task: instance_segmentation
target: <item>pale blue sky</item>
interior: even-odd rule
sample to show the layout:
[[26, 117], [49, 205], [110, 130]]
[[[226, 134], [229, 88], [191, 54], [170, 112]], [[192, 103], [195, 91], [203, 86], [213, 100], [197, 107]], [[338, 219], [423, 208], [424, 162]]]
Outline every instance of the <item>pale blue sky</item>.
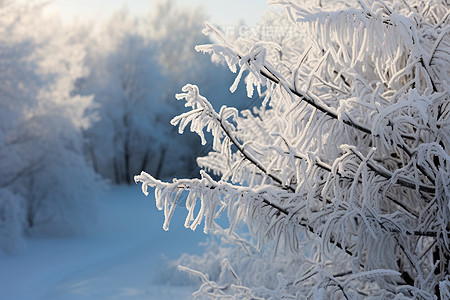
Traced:
[[[218, 25], [236, 25], [239, 20], [243, 20], [248, 25], [254, 25], [258, 19], [261, 12], [268, 8], [267, 0], [193, 0], [189, 1], [175, 0], [185, 5], [188, 4], [194, 6], [201, 6], [205, 7], [207, 14], [211, 17], [211, 21]], [[72, 19], [75, 15], [81, 18], [88, 17], [103, 17], [117, 10], [126, 5], [132, 13], [138, 13], [148, 11], [156, 0], [53, 0], [50, 6], [50, 11], [63, 15], [63, 19]]]

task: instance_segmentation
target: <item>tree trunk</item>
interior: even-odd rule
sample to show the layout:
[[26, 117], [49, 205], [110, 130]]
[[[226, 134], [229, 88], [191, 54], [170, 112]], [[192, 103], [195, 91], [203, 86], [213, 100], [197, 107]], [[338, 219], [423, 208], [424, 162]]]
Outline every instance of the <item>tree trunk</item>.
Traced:
[[124, 149], [124, 182], [129, 185], [131, 184], [132, 180], [131, 176], [130, 163], [130, 134], [131, 130], [130, 126], [129, 117], [127, 113], [125, 113], [123, 117], [123, 124], [126, 130], [125, 132]]
[[167, 149], [164, 147], [162, 147], [161, 152], [160, 160], [159, 160], [156, 172], [155, 173], [155, 178], [159, 179], [162, 170], [165, 157]]
[[124, 179], [126, 183], [126, 184], [130, 185], [131, 183], [130, 161], [129, 136], [127, 134], [126, 139], [124, 145], [124, 161], [125, 165], [124, 169]]
[[147, 150], [147, 152], [146, 150], [143, 158], [141, 164], [140, 170], [143, 171], [145, 170], [148, 162], [149, 152], [149, 150]]
[[120, 184], [121, 180], [120, 175], [120, 171], [119, 171], [120, 169], [118, 163], [117, 158], [114, 158], [113, 160], [114, 176], [115, 182], [116, 184]]

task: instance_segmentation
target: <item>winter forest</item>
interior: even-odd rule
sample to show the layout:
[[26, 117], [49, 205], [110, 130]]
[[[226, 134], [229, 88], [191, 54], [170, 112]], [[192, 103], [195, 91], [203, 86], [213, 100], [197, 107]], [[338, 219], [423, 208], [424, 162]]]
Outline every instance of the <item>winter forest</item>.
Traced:
[[[137, 17], [124, 8], [104, 19], [69, 24], [44, 13], [46, 4], [0, 0], [0, 298], [11, 299], [330, 299], [450, 299], [450, 5], [447, 0], [319, 0], [270, 0], [257, 25], [231, 31], [210, 21], [200, 8], [179, 5], [173, 1], [160, 1]], [[112, 277], [114, 268], [131, 282], [119, 292], [99, 276]], [[161, 229], [169, 241], [168, 246], [150, 238], [150, 233]], [[152, 259], [163, 260], [157, 268], [150, 261], [147, 275], [135, 267]], [[95, 254], [86, 247], [100, 240], [104, 242]], [[29, 285], [29, 292], [16, 292]], [[42, 290], [32, 294], [34, 285]]]

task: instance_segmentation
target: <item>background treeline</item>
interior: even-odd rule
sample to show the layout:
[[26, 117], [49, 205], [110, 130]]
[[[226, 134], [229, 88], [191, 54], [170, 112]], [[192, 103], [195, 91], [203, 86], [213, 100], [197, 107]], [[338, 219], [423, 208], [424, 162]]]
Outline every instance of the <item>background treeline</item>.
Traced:
[[174, 96], [187, 81], [206, 87], [204, 93], [218, 104], [242, 101], [241, 107], [249, 104], [243, 94], [231, 96], [226, 92], [234, 77], [222, 67], [212, 64], [209, 57], [195, 52], [193, 46], [209, 42], [201, 32], [206, 17], [200, 10], [177, 6], [171, 1], [160, 2], [150, 11], [136, 18], [124, 9], [101, 21], [87, 21], [82, 24], [64, 25], [57, 18], [45, 16], [43, 5], [0, 1], [0, 253], [16, 252], [24, 246], [24, 235], [63, 235], [84, 231], [95, 217], [95, 197], [104, 183], [118, 184], [131, 183], [134, 175], [145, 169], [160, 177], [183, 176], [195, 176], [195, 158], [203, 151], [198, 145], [198, 137], [174, 134], [178, 130], [169, 124], [170, 119], [183, 110], [183, 104], [176, 101]]

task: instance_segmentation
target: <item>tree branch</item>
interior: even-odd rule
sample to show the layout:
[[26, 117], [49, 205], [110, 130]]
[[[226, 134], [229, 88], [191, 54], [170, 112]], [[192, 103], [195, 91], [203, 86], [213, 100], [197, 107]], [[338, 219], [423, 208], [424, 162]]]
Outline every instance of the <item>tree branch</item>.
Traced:
[[[330, 117], [334, 119], [338, 120], [337, 114], [330, 108], [324, 105], [320, 105], [313, 100], [313, 99], [291, 87], [288, 87], [290, 92], [299, 97], [301, 101], [304, 101]], [[368, 134], [372, 135], [372, 131], [364, 126], [350, 120], [343, 120], [343, 123], [356, 129]], [[277, 84], [280, 84], [280, 79], [275, 75], [265, 66], [265, 70], [260, 70], [261, 75], [272, 81]], [[418, 169], [434, 184], [434, 178], [421, 166], [417, 165]], [[417, 187], [415, 185], [406, 181], [398, 180], [398, 183], [406, 187], [413, 188]], [[434, 193], [435, 189], [431, 187], [421, 186], [420, 185], [420, 189], [425, 192]], [[406, 147], [399, 145], [399, 147], [407, 153], [411, 158], [412, 153], [406, 149]], [[410, 140], [415, 140], [415, 138], [407, 135], [400, 135], [404, 138]], [[378, 174], [386, 178], [387, 173], [383, 172], [383, 174]], [[242, 57], [238, 55], [239, 59]], [[371, 170], [376, 171], [375, 168]]]

